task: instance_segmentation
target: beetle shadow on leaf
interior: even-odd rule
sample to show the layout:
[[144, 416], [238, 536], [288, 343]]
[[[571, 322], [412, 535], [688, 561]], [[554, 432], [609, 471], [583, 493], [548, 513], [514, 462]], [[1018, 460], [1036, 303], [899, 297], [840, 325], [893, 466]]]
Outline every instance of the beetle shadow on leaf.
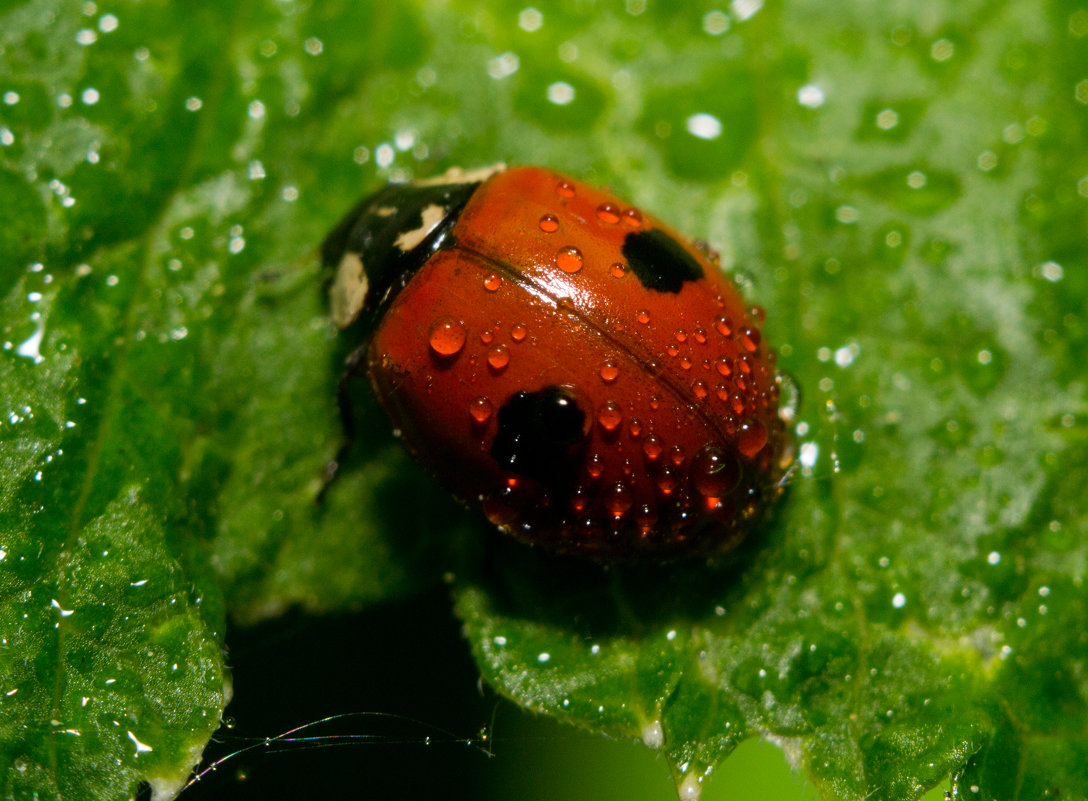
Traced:
[[715, 614], [716, 607], [731, 607], [759, 575], [762, 558], [778, 537], [775, 519], [768, 519], [734, 551], [720, 557], [692, 557], [664, 562], [642, 562], [603, 564], [576, 557], [555, 555], [523, 545], [492, 529], [481, 534], [483, 554], [474, 569], [458, 578], [470, 581], [489, 596], [492, 613], [565, 628], [572, 626], [585, 637], [635, 636], [663, 625], [675, 626], [681, 622], [701, 620]]

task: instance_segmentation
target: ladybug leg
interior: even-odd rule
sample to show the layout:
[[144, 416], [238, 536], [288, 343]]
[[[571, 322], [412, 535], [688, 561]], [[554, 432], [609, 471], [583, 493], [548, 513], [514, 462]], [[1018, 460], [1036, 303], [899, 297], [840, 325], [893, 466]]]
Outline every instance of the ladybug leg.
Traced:
[[337, 384], [337, 405], [343, 433], [343, 440], [333, 459], [326, 463], [322, 477], [322, 484], [315, 500], [318, 504], [322, 504], [338, 473], [339, 469], [355, 440], [356, 428], [350, 390], [351, 383], [364, 370], [367, 346], [364, 344], [351, 353], [345, 361], [345, 365]]

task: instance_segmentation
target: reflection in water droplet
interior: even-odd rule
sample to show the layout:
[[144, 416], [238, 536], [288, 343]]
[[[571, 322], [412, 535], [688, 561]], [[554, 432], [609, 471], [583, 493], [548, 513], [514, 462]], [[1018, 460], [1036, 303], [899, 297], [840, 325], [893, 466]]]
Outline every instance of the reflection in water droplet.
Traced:
[[631, 490], [627, 485], [620, 483], [616, 483], [607, 488], [604, 493], [604, 505], [613, 516], [618, 518], [624, 516], [631, 507], [633, 503], [633, 494]]
[[611, 265], [610, 270], [611, 275], [616, 278], [623, 278], [626, 272], [626, 269], [623, 264], [615, 263]]
[[740, 330], [738, 337], [742, 346], [747, 350], [754, 353], [758, 349], [761, 338], [760, 330], [749, 327], [745, 327]]
[[487, 361], [491, 368], [498, 371], [504, 370], [508, 366], [510, 359], [510, 352], [506, 345], [498, 344], [488, 352]]
[[567, 180], [563, 180], [558, 183], [556, 187], [556, 193], [563, 197], [573, 197], [575, 194], [575, 189], [573, 184]]
[[731, 455], [716, 447], [708, 445], [701, 449], [692, 462], [690, 473], [693, 484], [700, 494], [708, 498], [721, 498], [730, 492], [739, 484], [741, 477], [740, 465], [735, 455]]
[[20, 356], [32, 359], [35, 364], [41, 363], [44, 359], [40, 352], [40, 348], [44, 334], [44, 319], [39, 315], [37, 315], [36, 326], [35, 331], [26, 339], [16, 347], [15, 352]]
[[481, 396], [473, 400], [470, 404], [469, 412], [471, 416], [476, 422], [481, 424], [485, 423], [490, 419], [493, 412], [493, 407], [491, 402], [487, 397]]
[[620, 220], [620, 210], [614, 203], [606, 202], [598, 206], [596, 212], [596, 216], [603, 222], [610, 224], [617, 224]]
[[448, 357], [455, 355], [461, 351], [465, 344], [466, 338], [466, 331], [464, 325], [451, 317], [440, 317], [433, 322], [429, 331], [428, 341], [431, 349], [437, 356]]
[[563, 271], [570, 274], [576, 273], [582, 269], [583, 265], [583, 258], [580, 250], [574, 247], [565, 247], [559, 251], [556, 257], [556, 265]]
[[622, 219], [625, 224], [633, 228], [641, 228], [643, 221], [641, 213], [636, 208], [628, 208], [622, 212]]
[[743, 455], [750, 458], [754, 457], [765, 445], [767, 441], [767, 430], [759, 420], [745, 420], [741, 424], [737, 437], [738, 448]]
[[597, 418], [599, 424], [608, 432], [612, 432], [619, 426], [622, 421], [622, 410], [618, 403], [610, 401], [603, 404], [598, 411]]
[[503, 281], [502, 277], [494, 273], [489, 273], [484, 280], [484, 286], [487, 291], [494, 292], [498, 290], [502, 285]]
[[549, 233], [553, 233], [559, 229], [559, 220], [554, 214], [544, 214], [539, 221], [539, 226], [542, 231]]

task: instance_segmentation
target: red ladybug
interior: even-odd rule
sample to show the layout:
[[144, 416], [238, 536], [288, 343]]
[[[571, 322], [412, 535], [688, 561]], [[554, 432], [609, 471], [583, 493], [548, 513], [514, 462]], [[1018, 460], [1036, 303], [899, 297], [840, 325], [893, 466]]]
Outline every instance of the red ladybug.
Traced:
[[364, 341], [349, 359], [343, 383], [364, 371], [405, 443], [461, 500], [479, 506], [494, 525], [529, 544], [606, 560], [721, 552], [735, 545], [769, 501], [778, 496], [792, 456], [773, 353], [761, 339], [762, 309], [748, 307], [717, 264], [717, 255], [615, 197], [547, 169], [497, 167], [407, 184], [390, 185], [360, 204], [326, 239], [322, 258], [336, 272], [330, 288], [333, 319], [340, 329], [358, 328]]

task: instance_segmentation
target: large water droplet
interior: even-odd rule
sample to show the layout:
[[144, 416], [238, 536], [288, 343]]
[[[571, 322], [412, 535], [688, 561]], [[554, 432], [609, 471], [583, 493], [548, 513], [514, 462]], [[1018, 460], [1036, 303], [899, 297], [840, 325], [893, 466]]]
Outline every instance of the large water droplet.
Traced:
[[440, 317], [433, 322], [429, 331], [428, 341], [431, 349], [436, 355], [447, 358], [455, 355], [461, 351], [465, 344], [466, 338], [466, 329], [462, 323], [450, 317]]
[[747, 420], [742, 422], [737, 435], [738, 448], [744, 456], [751, 458], [755, 456], [766, 444], [768, 436], [765, 426], [758, 420]]
[[740, 465], [735, 455], [728, 454], [721, 449], [708, 444], [702, 448], [693, 460], [690, 470], [691, 479], [696, 490], [702, 495], [709, 498], [721, 498], [733, 490], [739, 484], [741, 476]]
[[622, 410], [618, 403], [611, 401], [605, 403], [599, 408], [597, 416], [597, 421], [606, 431], [611, 432], [617, 428], [622, 421]]
[[477, 423], [482, 424], [486, 423], [491, 418], [493, 411], [493, 405], [487, 397], [481, 396], [470, 402], [469, 412], [471, 416]]
[[613, 516], [618, 518], [624, 516], [631, 507], [633, 503], [633, 494], [630, 487], [622, 483], [617, 483], [610, 486], [605, 490], [603, 500], [605, 507]]
[[620, 220], [620, 209], [614, 203], [608, 202], [604, 202], [597, 207], [596, 216], [603, 222], [610, 224], [617, 224]]
[[562, 271], [571, 274], [576, 273], [582, 269], [583, 265], [583, 257], [581, 253], [577, 248], [572, 246], [563, 248], [559, 251], [556, 257], [556, 264]]
[[490, 349], [487, 356], [487, 361], [489, 365], [493, 370], [500, 371], [505, 370], [509, 363], [510, 359], [510, 352], [506, 345], [500, 344]]

